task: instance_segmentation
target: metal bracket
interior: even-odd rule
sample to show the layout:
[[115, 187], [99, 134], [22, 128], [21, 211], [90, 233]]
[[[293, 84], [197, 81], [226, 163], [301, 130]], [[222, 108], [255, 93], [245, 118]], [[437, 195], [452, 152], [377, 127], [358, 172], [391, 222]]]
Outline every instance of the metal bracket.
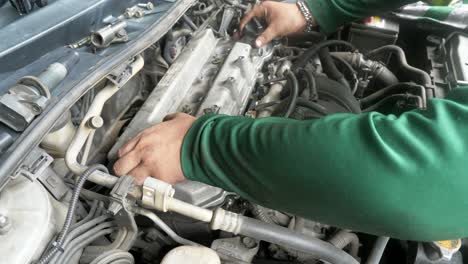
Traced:
[[70, 189], [69, 188], [65, 183], [63, 179], [63, 178], [56, 174], [56, 173], [51, 167], [47, 167], [45, 171], [39, 175], [38, 180], [49, 192], [55, 199], [59, 201], [62, 200]]
[[134, 178], [130, 176], [121, 177], [112, 190], [110, 194], [111, 200], [108, 210], [114, 217], [115, 221], [120, 228], [125, 230], [121, 234], [122, 238], [118, 238], [121, 242], [118, 248], [124, 250], [129, 250], [137, 237], [138, 228], [135, 222], [133, 213], [130, 211], [129, 207], [131, 206], [130, 201], [126, 198], [128, 193], [133, 189], [134, 185]]
[[125, 64], [123, 64], [118, 67], [111, 72], [106, 78], [111, 82], [116, 85], [120, 88], [129, 81], [129, 79], [134, 75], [132, 66], [133, 61], [129, 61]]
[[36, 180], [49, 166], [53, 162], [53, 158], [43, 150], [39, 148], [34, 148], [15, 172], [11, 178], [14, 179], [20, 176], [23, 176], [27, 178], [32, 181]]

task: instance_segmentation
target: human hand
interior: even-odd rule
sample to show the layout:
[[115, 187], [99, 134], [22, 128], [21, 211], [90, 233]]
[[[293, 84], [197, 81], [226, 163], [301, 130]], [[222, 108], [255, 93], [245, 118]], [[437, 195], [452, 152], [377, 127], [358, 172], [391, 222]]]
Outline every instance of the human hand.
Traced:
[[165, 117], [163, 122], [143, 131], [121, 148], [118, 153], [119, 159], [114, 165], [114, 171], [118, 176], [129, 175], [135, 177], [135, 181], [138, 185], [142, 185], [147, 176], [151, 176], [172, 184], [185, 180], [182, 169], [180, 156], [183, 139], [194, 122], [197, 119], [187, 114], [177, 113]]
[[271, 1], [265, 1], [255, 7], [244, 16], [240, 23], [240, 31], [242, 32], [248, 22], [252, 20], [255, 17], [266, 19], [268, 26], [264, 32], [257, 38], [255, 43], [258, 48], [265, 45], [275, 38], [289, 35], [295, 33], [303, 32], [307, 26], [307, 21], [296, 4], [275, 2]]

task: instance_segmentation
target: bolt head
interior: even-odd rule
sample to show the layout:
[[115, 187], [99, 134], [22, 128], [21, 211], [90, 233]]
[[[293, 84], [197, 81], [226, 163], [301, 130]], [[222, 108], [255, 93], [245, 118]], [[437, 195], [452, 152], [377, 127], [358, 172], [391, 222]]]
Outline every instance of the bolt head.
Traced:
[[7, 234], [11, 227], [11, 223], [8, 217], [0, 214], [0, 235], [1, 235]]
[[257, 245], [256, 241], [249, 237], [244, 237], [242, 238], [242, 242], [247, 248], [251, 249], [256, 247]]
[[152, 10], [154, 8], [154, 4], [150, 2], [149, 1], [146, 5], [146, 7], [148, 10]]
[[138, 10], [135, 12], [135, 16], [138, 18], [140, 18], [144, 16], [145, 14], [143, 10]]
[[8, 218], [6, 216], [2, 215], [0, 215], [0, 228], [4, 226], [8, 223]]
[[87, 123], [89, 127], [93, 129], [97, 129], [103, 126], [104, 124], [104, 120], [99, 116], [94, 116], [90, 118]]

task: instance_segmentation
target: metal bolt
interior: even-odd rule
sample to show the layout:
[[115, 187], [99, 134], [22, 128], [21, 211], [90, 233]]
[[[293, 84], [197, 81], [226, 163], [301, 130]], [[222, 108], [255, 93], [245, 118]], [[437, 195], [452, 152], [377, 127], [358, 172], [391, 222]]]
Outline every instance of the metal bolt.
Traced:
[[121, 38], [126, 36], [127, 34], [126, 30], [124, 29], [120, 29], [122, 30], [119, 30], [116, 34], [117, 37]]
[[144, 16], [145, 14], [143, 10], [138, 10], [135, 12], [135, 16], [138, 18], [140, 18]]
[[257, 245], [256, 241], [249, 237], [244, 237], [243, 239], [242, 237], [242, 242], [247, 248], [251, 249], [256, 247]]
[[0, 235], [6, 234], [10, 229], [10, 221], [8, 217], [0, 214]]
[[5, 227], [8, 223], [8, 218], [6, 216], [2, 215], [0, 215], [0, 228]]
[[146, 3], [140, 3], [136, 6], [140, 7], [145, 8], [148, 10], [152, 10], [154, 8], [154, 4], [150, 2]]
[[97, 129], [103, 126], [104, 124], [104, 120], [99, 116], [92, 116], [87, 122], [88, 127], [93, 129]]

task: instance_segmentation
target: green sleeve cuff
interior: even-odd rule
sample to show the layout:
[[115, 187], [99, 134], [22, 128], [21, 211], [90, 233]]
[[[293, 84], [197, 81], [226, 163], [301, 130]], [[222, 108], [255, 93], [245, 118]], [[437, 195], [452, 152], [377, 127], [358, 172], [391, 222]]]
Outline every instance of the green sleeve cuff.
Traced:
[[206, 114], [196, 120], [186, 135], [183, 142], [181, 152], [181, 164], [184, 175], [188, 180], [197, 181], [222, 188], [229, 191], [234, 190], [227, 185], [225, 179], [221, 180], [214, 177], [210, 177], [210, 173], [206, 171], [203, 164], [207, 163], [211, 165], [216, 164], [216, 160], [206, 160], [209, 155], [207, 155], [208, 141], [205, 137], [210, 134], [210, 128], [216, 124], [216, 120], [225, 115]]
[[198, 174], [199, 177], [196, 177], [197, 173], [196, 174], [197, 167], [194, 163], [194, 159], [196, 154], [194, 149], [197, 142], [197, 138], [199, 137], [199, 132], [204, 125], [205, 122], [210, 119], [211, 115], [204, 115], [196, 120], [185, 136], [183, 142], [181, 150], [181, 164], [184, 175], [188, 180], [206, 182], [204, 183], [211, 184], [207, 180], [202, 174]]
[[331, 0], [305, 0], [315, 20], [323, 33], [330, 34], [335, 32], [338, 27], [348, 22], [349, 18], [342, 13], [336, 7]]
[[322, 31], [327, 34], [335, 32], [337, 28], [347, 23], [363, 18], [376, 15], [393, 10], [407, 4], [414, 2], [414, 0], [368, 0], [364, 1], [360, 0], [305, 0], [311, 12]]

